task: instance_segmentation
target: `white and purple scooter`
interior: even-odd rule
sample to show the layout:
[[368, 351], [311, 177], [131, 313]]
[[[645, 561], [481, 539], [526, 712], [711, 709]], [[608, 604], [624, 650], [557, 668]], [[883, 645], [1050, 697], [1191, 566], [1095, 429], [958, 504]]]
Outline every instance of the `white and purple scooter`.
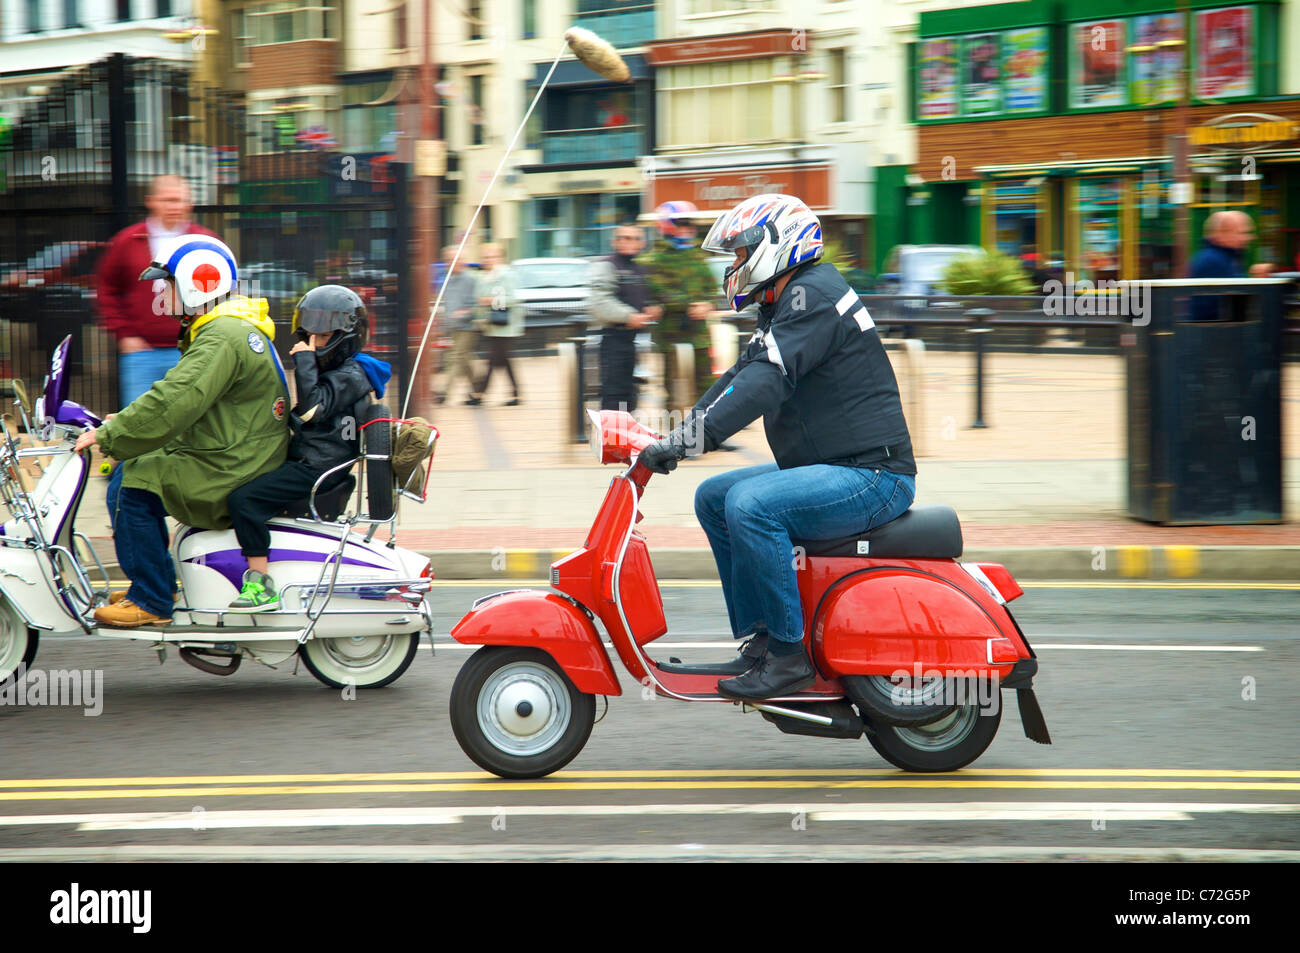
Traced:
[[[30, 440], [22, 439], [0, 420], [0, 499], [10, 515], [0, 528], [0, 683], [34, 660], [41, 635], [82, 632], [109, 639], [149, 643], [164, 662], [168, 646], [196, 668], [215, 675], [231, 675], [246, 657], [273, 668], [298, 657], [318, 680], [332, 687], [376, 688], [393, 682], [412, 664], [421, 632], [433, 632], [428, 595], [433, 574], [429, 560], [394, 543], [399, 498], [424, 502], [437, 430], [428, 435], [424, 466], [411, 475], [415, 488], [396, 484], [392, 466], [392, 424], [399, 424], [382, 404], [371, 405], [361, 425], [362, 455], [324, 474], [299, 509], [271, 521], [270, 573], [280, 588], [280, 608], [253, 614], [229, 610], [247, 566], [232, 530], [216, 531], [177, 525], [170, 546], [180, 587], [171, 625], [128, 629], [100, 627], [92, 612], [109, 599], [109, 574], [75, 521], [92, 466], [90, 453], [74, 453], [76, 437], [102, 422], [92, 412], [67, 399], [67, 363], [70, 335], [55, 350], [41, 397], [30, 407], [21, 383], [14, 381], [17, 409]], [[351, 475], [332, 493], [317, 492], [329, 475], [355, 467], [364, 474], [360, 481]], [[22, 466], [33, 459], [40, 474], [34, 479]], [[374, 539], [382, 526], [389, 526], [388, 541]], [[92, 570], [103, 580], [99, 587], [91, 581]]]

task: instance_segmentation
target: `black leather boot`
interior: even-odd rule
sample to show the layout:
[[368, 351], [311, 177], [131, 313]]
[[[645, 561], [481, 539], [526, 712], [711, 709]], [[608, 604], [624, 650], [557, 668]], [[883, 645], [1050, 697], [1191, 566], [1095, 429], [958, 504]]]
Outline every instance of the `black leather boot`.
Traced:
[[667, 663], [662, 663], [658, 666], [663, 671], [674, 674], [704, 674], [716, 676], [727, 676], [740, 675], [748, 671], [765, 652], [768, 639], [766, 632], [760, 632], [743, 641], [739, 654], [730, 660], [724, 662], [691, 664], [683, 664], [674, 659]]
[[725, 697], [743, 700], [759, 700], [792, 694], [811, 686], [816, 681], [816, 671], [803, 648], [798, 653], [785, 656], [774, 656], [769, 651], [764, 653], [747, 672], [740, 676], [719, 681], [718, 692]]

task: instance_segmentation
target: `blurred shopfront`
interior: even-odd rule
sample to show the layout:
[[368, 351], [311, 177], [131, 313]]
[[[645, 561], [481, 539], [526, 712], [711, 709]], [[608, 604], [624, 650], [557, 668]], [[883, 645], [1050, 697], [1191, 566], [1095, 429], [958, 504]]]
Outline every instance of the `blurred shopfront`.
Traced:
[[[1170, 277], [1175, 266], [1175, 199], [1188, 202], [1190, 227], [1184, 259], [1195, 252], [1207, 215], [1219, 209], [1244, 209], [1256, 222], [1257, 239], [1247, 258], [1291, 267], [1300, 251], [1300, 234], [1287, 223], [1300, 222], [1300, 96], [1278, 96], [1277, 3], [1220, 4], [1191, 0], [1180, 13], [1171, 0], [1029, 0], [1019, 3], [923, 14], [913, 70], [919, 159], [909, 174], [906, 201], [943, 187], [961, 187], [978, 208], [980, 244], [1092, 280]], [[1181, 196], [1173, 189], [1175, 144], [1178, 135], [1187, 136], [1191, 192]], [[970, 226], [934, 212], [931, 242], [969, 241]], [[1188, 41], [1188, 88], [1183, 90], [1183, 49]]]

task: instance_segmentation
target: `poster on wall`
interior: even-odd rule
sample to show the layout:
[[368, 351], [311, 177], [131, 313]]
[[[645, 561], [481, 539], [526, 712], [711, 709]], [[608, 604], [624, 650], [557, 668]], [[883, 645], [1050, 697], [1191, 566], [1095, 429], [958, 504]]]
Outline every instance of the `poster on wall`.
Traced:
[[999, 35], [995, 33], [967, 36], [963, 43], [965, 58], [962, 93], [962, 115], [977, 115], [1001, 112], [1001, 90], [1000, 86], [1001, 56]]
[[921, 44], [918, 68], [920, 87], [918, 101], [918, 116], [924, 119], [955, 117], [958, 112], [957, 99], [958, 73], [957, 43], [955, 39], [926, 40]]
[[1079, 181], [1078, 208], [1080, 227], [1080, 263], [1091, 278], [1118, 278], [1120, 269], [1120, 216], [1122, 200], [1121, 183], [1115, 179], [1085, 179]]
[[1198, 98], [1218, 98], [1251, 95], [1255, 93], [1253, 58], [1254, 48], [1253, 7], [1236, 7], [1196, 13], [1196, 68], [1195, 93]]
[[1072, 32], [1072, 67], [1071, 105], [1075, 107], [1098, 107], [1124, 105], [1126, 101], [1124, 82], [1123, 57], [1126, 39], [1125, 22], [1120, 19], [1076, 24]]
[[1046, 68], [1048, 53], [1048, 31], [1044, 28], [1026, 28], [1006, 31], [1003, 35], [1003, 63], [1005, 102], [1005, 112], [1018, 113], [1039, 111], [1046, 108]]
[[1176, 12], [1134, 18], [1134, 47], [1131, 65], [1130, 101], [1135, 104], [1163, 103], [1178, 100], [1180, 96], [1179, 85], [1182, 66], [1184, 34], [1181, 17]]

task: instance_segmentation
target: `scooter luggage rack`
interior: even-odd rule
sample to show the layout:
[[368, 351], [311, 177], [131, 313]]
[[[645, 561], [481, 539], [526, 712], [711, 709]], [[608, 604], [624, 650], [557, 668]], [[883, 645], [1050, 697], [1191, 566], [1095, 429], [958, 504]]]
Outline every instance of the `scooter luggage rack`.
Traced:
[[[395, 502], [388, 518], [373, 518], [369, 512], [361, 513], [362, 502], [370, 500], [370, 467], [362, 467], [363, 479], [357, 481], [358, 509], [356, 513], [343, 514], [336, 522], [343, 525], [338, 548], [323, 561], [320, 576], [310, 592], [305, 608], [308, 616], [308, 624], [298, 637], [299, 643], [305, 643], [311, 636], [321, 615], [325, 613], [336, 587], [346, 545], [353, 525], [366, 524], [369, 528], [364, 539], [369, 543], [380, 525], [390, 526], [388, 545], [394, 547], [398, 510]], [[325, 481], [332, 475], [363, 461], [387, 462], [391, 468], [393, 455], [391, 439], [388, 453], [369, 453], [370, 438], [365, 430], [375, 424], [392, 424], [420, 426], [419, 422], [403, 418], [374, 418], [360, 426], [364, 452], [352, 461], [337, 465], [319, 476], [313, 486], [308, 502], [312, 517], [318, 522], [323, 522], [316, 508], [316, 496]], [[423, 503], [427, 497], [427, 488], [433, 454], [440, 431], [431, 426], [423, 461], [427, 463], [424, 484], [419, 495], [406, 491], [393, 480], [390, 489]], [[317, 597], [327, 574], [330, 578], [317, 609]]]

